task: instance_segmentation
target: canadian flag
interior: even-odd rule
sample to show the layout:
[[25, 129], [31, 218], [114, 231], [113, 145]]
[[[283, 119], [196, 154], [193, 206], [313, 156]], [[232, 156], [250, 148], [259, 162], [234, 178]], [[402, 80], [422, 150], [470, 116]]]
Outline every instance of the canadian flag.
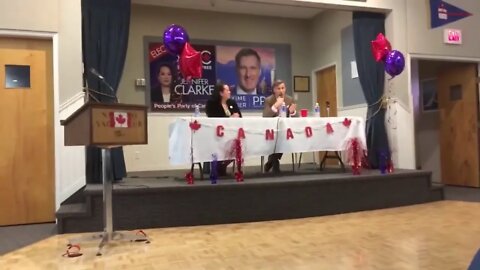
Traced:
[[110, 121], [110, 127], [117, 128], [127, 128], [131, 126], [131, 118], [129, 114], [130, 113], [122, 112], [111, 112], [109, 113]]

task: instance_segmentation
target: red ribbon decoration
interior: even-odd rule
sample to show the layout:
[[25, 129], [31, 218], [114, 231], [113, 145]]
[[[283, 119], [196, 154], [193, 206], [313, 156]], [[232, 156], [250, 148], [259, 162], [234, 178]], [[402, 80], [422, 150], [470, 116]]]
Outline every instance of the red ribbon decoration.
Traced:
[[187, 184], [191, 185], [194, 184], [194, 177], [192, 172], [191, 171], [189, 172], [185, 175], [185, 177]]
[[334, 132], [332, 125], [329, 123], [327, 123], [326, 128], [327, 135], [328, 134], [330, 134]]
[[362, 161], [363, 150], [357, 137], [350, 140], [350, 141], [347, 148], [348, 152], [348, 161], [352, 168], [353, 174], [355, 175], [359, 175], [361, 170], [362, 164], [361, 159]]

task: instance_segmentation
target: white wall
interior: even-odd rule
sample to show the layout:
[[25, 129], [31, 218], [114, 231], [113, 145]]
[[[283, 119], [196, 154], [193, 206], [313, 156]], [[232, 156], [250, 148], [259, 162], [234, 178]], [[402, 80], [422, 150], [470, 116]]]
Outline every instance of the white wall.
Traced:
[[82, 64], [82, 48], [81, 25], [81, 0], [70, 0], [66, 1], [59, 1], [60, 12], [59, 15], [59, 56], [58, 60], [59, 70], [59, 100], [61, 104], [65, 102], [82, 91], [82, 73], [83, 69]]
[[57, 32], [59, 25], [59, 6], [60, 0], [44, 0], [40, 1], [36, 0], [20, 0], [10, 1], [2, 0], [0, 3], [0, 29], [26, 30], [31, 31], [38, 31]]
[[[58, 209], [61, 203], [77, 191], [86, 184], [85, 169], [85, 146], [64, 146], [64, 128], [59, 123], [55, 123], [56, 128], [55, 132], [56, 140], [56, 158], [57, 162], [56, 173], [56, 209]], [[64, 103], [60, 105], [59, 114], [59, 119], [65, 119], [84, 104], [84, 94], [79, 93]]]
[[[312, 57], [313, 61], [312, 66], [312, 71], [316, 71], [329, 65], [334, 64], [336, 65], [337, 86], [337, 104], [339, 108], [343, 107], [343, 100], [342, 69], [341, 36], [341, 30], [346, 27], [352, 24], [352, 12], [348, 11], [333, 11], [325, 11], [317, 16], [311, 21], [312, 27], [311, 40], [313, 48], [312, 51]], [[316, 87], [315, 72], [312, 72], [312, 105], [315, 103], [317, 90]]]

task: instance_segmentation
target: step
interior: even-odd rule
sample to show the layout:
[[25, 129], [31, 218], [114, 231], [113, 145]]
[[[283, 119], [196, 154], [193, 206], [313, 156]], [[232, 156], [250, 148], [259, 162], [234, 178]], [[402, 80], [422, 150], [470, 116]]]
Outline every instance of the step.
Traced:
[[430, 189], [430, 195], [429, 200], [432, 201], [436, 201], [443, 200], [445, 199], [444, 184], [432, 183], [432, 185]]
[[57, 218], [71, 217], [74, 216], [87, 216], [88, 214], [87, 203], [72, 203], [74, 204], [69, 204], [61, 205], [59, 209], [56, 213]]

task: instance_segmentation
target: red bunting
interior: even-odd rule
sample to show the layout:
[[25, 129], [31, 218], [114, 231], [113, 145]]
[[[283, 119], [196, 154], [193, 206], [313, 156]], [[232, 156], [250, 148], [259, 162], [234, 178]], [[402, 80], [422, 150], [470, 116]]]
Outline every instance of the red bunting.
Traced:
[[245, 133], [243, 128], [239, 128], [238, 131], [237, 138], [240, 139], [245, 139]]
[[311, 136], [313, 135], [312, 128], [310, 126], [306, 126], [308, 127], [305, 127], [305, 133], [307, 138], [313, 137]]
[[266, 129], [265, 134], [265, 139], [268, 140], [274, 140], [274, 130], [272, 129]]
[[288, 128], [286, 134], [286, 136], [287, 140], [295, 138], [294, 137], [293, 133], [291, 129], [291, 128]]
[[217, 137], [223, 137], [224, 135], [224, 127], [222, 125], [218, 125], [216, 129], [216, 133]]
[[332, 125], [329, 123], [327, 123], [326, 128], [327, 135], [328, 134], [330, 134], [334, 132]]

